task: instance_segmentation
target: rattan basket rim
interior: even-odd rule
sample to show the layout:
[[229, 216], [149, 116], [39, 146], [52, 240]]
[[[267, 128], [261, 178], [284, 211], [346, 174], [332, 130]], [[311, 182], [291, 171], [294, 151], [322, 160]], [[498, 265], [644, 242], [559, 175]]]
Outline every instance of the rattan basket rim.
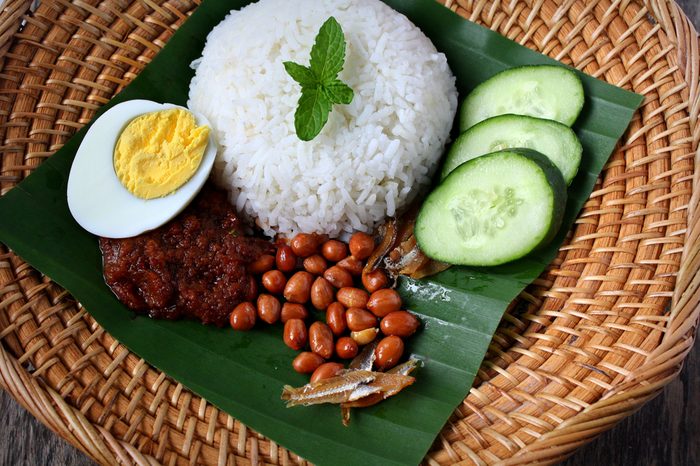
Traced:
[[[639, 408], [678, 374], [692, 345], [700, 312], [700, 170], [695, 169], [700, 161], [700, 41], [693, 26], [673, 0], [607, 0], [447, 1], [446, 6], [507, 36], [570, 63], [595, 76], [644, 94], [646, 101], [580, 217], [572, 237], [550, 269], [520, 299], [528, 305], [524, 313], [511, 310], [502, 323], [472, 391], [447, 424], [425, 461], [429, 464], [546, 464], [558, 461]], [[62, 290], [0, 245], [0, 385], [47, 426], [101, 464], [248, 464], [286, 464], [304, 461], [213, 407], [132, 354], [111, 338]], [[0, 188], [4, 194], [53, 152], [103, 104], [143, 68], [200, 0], [45, 0], [31, 13], [33, 0], [6, 0], [0, 15]]]

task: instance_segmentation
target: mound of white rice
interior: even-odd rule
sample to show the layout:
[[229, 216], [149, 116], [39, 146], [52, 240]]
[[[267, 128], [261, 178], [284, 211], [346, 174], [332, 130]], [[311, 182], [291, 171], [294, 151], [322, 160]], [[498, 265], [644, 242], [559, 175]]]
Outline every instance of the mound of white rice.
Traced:
[[[209, 34], [202, 58], [193, 63], [197, 74], [191, 82], [188, 107], [208, 117], [220, 145], [213, 176], [218, 185], [230, 190], [232, 203], [255, 219], [267, 235], [291, 236], [299, 232], [316, 232], [338, 237], [358, 230], [369, 231], [402, 208], [428, 183], [447, 142], [457, 105], [456, 83], [443, 54], [439, 53], [427, 37], [405, 17], [378, 0], [262, 0], [228, 16]], [[320, 27], [332, 15], [343, 27], [347, 43], [347, 59], [339, 77], [355, 91], [351, 105], [335, 105], [321, 134], [309, 142], [299, 141], [294, 128], [294, 116], [301, 89], [284, 70], [284, 60], [308, 65], [312, 45]]]

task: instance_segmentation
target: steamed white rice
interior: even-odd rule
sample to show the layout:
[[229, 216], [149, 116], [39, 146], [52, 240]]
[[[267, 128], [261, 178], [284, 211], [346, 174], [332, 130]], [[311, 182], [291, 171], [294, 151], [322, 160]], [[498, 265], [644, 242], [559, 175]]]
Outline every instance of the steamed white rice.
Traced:
[[[220, 145], [214, 169], [215, 183], [230, 191], [231, 201], [254, 219], [267, 235], [291, 236], [299, 232], [316, 232], [345, 237], [353, 231], [369, 231], [405, 206], [430, 180], [447, 141], [457, 106], [455, 82], [444, 55], [438, 52], [428, 38], [405, 17], [378, 0], [262, 0], [226, 17], [209, 35], [201, 58], [193, 64], [197, 74], [191, 82], [188, 107], [208, 117]], [[294, 115], [301, 89], [284, 70], [283, 62], [290, 60], [307, 66], [318, 28], [333, 15], [343, 28], [348, 45], [345, 66], [339, 77], [355, 91], [351, 105], [335, 105], [322, 133], [310, 142], [299, 141], [294, 128]]]

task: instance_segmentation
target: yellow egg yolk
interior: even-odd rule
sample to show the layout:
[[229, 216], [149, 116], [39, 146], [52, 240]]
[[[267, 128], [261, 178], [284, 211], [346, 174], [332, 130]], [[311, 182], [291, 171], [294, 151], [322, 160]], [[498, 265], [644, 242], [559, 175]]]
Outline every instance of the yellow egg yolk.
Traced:
[[168, 195], [187, 182], [195, 173], [201, 162], [208, 142], [209, 130], [207, 126], [197, 126], [193, 114], [183, 109], [175, 108], [142, 115], [130, 121], [119, 137], [114, 152], [114, 167], [120, 182], [134, 195], [143, 199], [152, 199]]

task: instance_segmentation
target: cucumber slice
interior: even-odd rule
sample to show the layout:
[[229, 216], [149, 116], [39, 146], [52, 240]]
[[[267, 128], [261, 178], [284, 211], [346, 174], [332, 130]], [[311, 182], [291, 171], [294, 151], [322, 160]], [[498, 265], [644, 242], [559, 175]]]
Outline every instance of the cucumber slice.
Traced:
[[462, 132], [476, 124], [491, 117], [504, 114], [519, 114], [558, 121], [570, 127], [575, 121], [584, 105], [584, 93], [581, 81], [575, 72], [561, 66], [549, 65], [536, 65], [513, 68], [503, 71], [477, 86], [465, 99], [462, 105], [460, 121], [460, 128]]
[[527, 148], [535, 150], [545, 155], [560, 169], [567, 185], [571, 183], [577, 172], [581, 161], [582, 147], [576, 135], [571, 128], [556, 121], [525, 116], [508, 114], [490, 118], [473, 126], [459, 136], [452, 145], [447, 155], [442, 172], [442, 180], [453, 170], [462, 163], [482, 155], [503, 149], [518, 148]]
[[499, 265], [522, 257], [535, 249], [548, 243], [557, 233], [561, 225], [566, 202], [566, 186], [560, 171], [543, 154], [527, 149], [510, 149], [489, 154], [467, 161], [455, 169], [426, 199], [418, 215], [414, 231], [419, 246], [424, 253], [433, 259], [453, 264], [483, 266]]

